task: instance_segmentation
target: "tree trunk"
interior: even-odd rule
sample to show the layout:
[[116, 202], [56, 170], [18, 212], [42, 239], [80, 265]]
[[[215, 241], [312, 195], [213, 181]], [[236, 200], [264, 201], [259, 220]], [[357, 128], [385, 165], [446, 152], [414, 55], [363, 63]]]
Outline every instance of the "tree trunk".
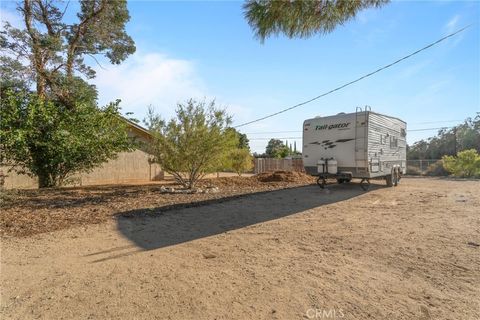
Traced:
[[38, 70], [37, 69], [37, 74], [36, 85], [37, 95], [41, 98], [45, 98], [45, 82], [43, 78], [38, 74]]
[[38, 186], [39, 188], [43, 188], [54, 187], [55, 185], [55, 183], [49, 174], [45, 172], [43, 172], [38, 174]]

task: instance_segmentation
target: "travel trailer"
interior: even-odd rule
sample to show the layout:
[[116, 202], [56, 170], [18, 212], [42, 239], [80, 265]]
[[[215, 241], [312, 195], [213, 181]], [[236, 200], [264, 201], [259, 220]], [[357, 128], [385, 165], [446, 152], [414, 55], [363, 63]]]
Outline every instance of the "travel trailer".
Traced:
[[362, 188], [367, 190], [371, 179], [385, 179], [387, 186], [396, 186], [400, 180], [402, 175], [406, 173], [406, 123], [400, 119], [374, 112], [368, 106], [363, 109], [358, 107], [355, 113], [340, 113], [336, 115], [309, 119], [304, 121], [303, 128], [303, 163], [307, 173], [318, 177], [317, 183], [324, 189], [328, 178], [335, 178], [339, 184], [349, 182], [354, 178], [360, 179]]

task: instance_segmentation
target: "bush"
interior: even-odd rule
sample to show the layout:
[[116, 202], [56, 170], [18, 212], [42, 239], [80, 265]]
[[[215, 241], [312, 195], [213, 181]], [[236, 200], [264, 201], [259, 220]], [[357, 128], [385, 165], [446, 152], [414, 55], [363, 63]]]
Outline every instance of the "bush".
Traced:
[[440, 160], [436, 162], [428, 166], [428, 167], [425, 173], [428, 176], [447, 176], [450, 174], [449, 173], [444, 167], [443, 161], [441, 160]]
[[253, 158], [250, 153], [249, 150], [245, 149], [234, 149], [229, 156], [229, 167], [240, 176], [243, 172], [250, 171], [253, 167]]
[[40, 98], [36, 95], [23, 92], [6, 91], [2, 97], [0, 112], [0, 163], [11, 166], [19, 174], [25, 174], [31, 176], [37, 176], [40, 188], [47, 187], [60, 186], [72, 175], [79, 172], [88, 172], [97, 166], [111, 159], [115, 158], [118, 152], [131, 150], [134, 146], [130, 137], [129, 139], [125, 121], [121, 119], [119, 112], [118, 101], [100, 109], [94, 103], [83, 102], [76, 104], [74, 108], [69, 108], [57, 102]]
[[456, 157], [452, 156], [445, 156], [442, 158], [443, 164], [446, 170], [451, 173], [456, 177], [475, 177], [480, 178], [480, 156], [475, 149], [470, 149], [459, 152]]
[[230, 153], [238, 144], [238, 138], [233, 130], [228, 130], [228, 125], [232, 122], [224, 110], [216, 109], [214, 100], [208, 104], [190, 99], [184, 104], [177, 104], [176, 117], [167, 122], [163, 120], [150, 109], [147, 123], [154, 138], [152, 145], [152, 152], [155, 160], [167, 172], [173, 175], [176, 180], [183, 186], [189, 189], [193, 188], [198, 180], [202, 178], [205, 174], [217, 171], [224, 163]]

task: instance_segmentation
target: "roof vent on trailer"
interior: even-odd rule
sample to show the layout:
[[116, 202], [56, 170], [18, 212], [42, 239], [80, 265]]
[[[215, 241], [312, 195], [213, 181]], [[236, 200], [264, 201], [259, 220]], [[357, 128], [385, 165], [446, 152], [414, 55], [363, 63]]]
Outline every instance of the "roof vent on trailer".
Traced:
[[341, 112], [336, 115], [342, 115], [347, 114], [345, 112]]

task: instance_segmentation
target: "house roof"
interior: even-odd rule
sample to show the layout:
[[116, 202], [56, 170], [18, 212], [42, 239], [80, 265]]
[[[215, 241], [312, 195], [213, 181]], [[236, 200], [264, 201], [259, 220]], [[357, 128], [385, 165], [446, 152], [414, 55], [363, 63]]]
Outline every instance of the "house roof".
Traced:
[[131, 120], [124, 117], [121, 117], [127, 124], [131, 130], [139, 135], [144, 137], [147, 139], [151, 139], [153, 138], [152, 135], [149, 130], [141, 126], [135, 122], [134, 122]]

